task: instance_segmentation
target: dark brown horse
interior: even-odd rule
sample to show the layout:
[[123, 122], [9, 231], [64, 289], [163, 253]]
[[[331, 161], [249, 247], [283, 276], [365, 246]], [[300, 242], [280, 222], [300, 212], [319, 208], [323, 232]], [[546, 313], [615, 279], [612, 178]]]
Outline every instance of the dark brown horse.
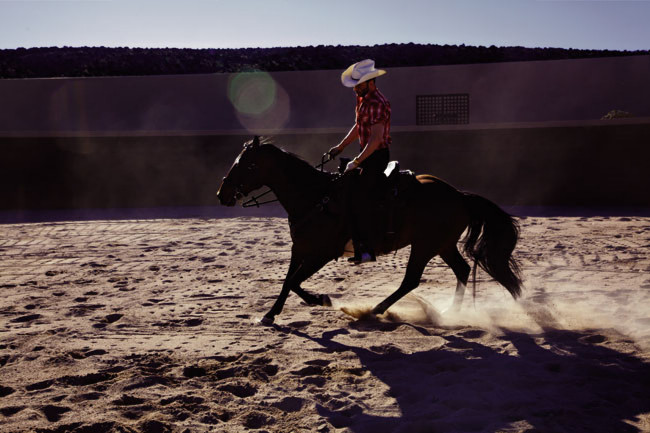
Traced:
[[[518, 239], [518, 224], [514, 219], [489, 200], [474, 194], [460, 192], [445, 182], [431, 175], [420, 175], [400, 200], [400, 204], [391, 207], [391, 224], [393, 234], [385, 236], [376, 249], [378, 253], [387, 253], [411, 244], [411, 251], [405, 276], [399, 288], [371, 311], [375, 314], [383, 314], [389, 307], [418, 286], [425, 266], [437, 254], [451, 267], [458, 280], [452, 308], [456, 310], [460, 309], [471, 268], [456, 247], [463, 232], [467, 229], [464, 248], [466, 254], [516, 298], [521, 294], [521, 281], [518, 265], [512, 255]], [[233, 207], [238, 199], [263, 186], [267, 186], [273, 191], [288, 214], [293, 244], [289, 269], [280, 294], [270, 311], [262, 319], [263, 323], [273, 323], [275, 316], [281, 312], [289, 292], [293, 291], [309, 305], [331, 306], [328, 295], [314, 295], [301, 288], [301, 284], [330, 261], [341, 257], [350, 238], [345, 220], [344, 197], [347, 174], [342, 176], [317, 170], [301, 159], [255, 137], [251, 142], [246, 143], [220, 187], [217, 195], [221, 203]]]

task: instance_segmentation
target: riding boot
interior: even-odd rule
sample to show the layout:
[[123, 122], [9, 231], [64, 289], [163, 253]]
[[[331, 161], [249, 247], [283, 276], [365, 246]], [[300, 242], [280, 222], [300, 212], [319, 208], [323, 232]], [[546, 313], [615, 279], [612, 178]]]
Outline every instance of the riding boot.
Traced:
[[353, 257], [348, 258], [348, 261], [354, 264], [359, 264], [368, 262], [372, 261], [376, 261], [376, 258], [374, 252], [368, 248], [362, 243], [354, 239], [353, 238], [353, 243], [355, 254]]
[[360, 239], [362, 239], [364, 246], [373, 258], [380, 252], [385, 231], [385, 222], [384, 222], [386, 210], [385, 195], [385, 188], [383, 176], [367, 176], [365, 180], [364, 192], [360, 201], [359, 211], [358, 216], [363, 223], [359, 228]]
[[358, 264], [376, 260], [374, 244], [374, 224], [372, 212], [368, 212], [368, 209], [363, 202], [358, 207], [355, 215], [351, 233], [355, 254], [349, 261]]

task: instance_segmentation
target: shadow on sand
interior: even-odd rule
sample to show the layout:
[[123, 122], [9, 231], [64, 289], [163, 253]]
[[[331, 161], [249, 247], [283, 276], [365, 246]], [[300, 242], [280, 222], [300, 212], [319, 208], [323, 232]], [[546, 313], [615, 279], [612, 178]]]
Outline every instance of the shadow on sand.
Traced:
[[[408, 354], [397, 350], [381, 354], [368, 349], [347, 345], [334, 340], [338, 336], [348, 334], [348, 330], [340, 329], [315, 338], [301, 331], [291, 330], [293, 334], [319, 344], [328, 352], [352, 352], [370, 373], [389, 387], [388, 396], [395, 400], [402, 415], [398, 417], [374, 416], [365, 402], [359, 401], [354, 410], [338, 410], [319, 405], [317, 411], [336, 428], [346, 427], [353, 432], [489, 432], [505, 431], [548, 432], [638, 432], [638, 428], [633, 425], [641, 414], [650, 412], [650, 365], [635, 357], [600, 345], [605, 337], [593, 333], [550, 329], [537, 336], [504, 330], [502, 347], [512, 344], [518, 355], [505, 354], [470, 339], [467, 332], [456, 335], [444, 335], [445, 345], [436, 349]], [[415, 328], [425, 335], [430, 334], [424, 329]]]

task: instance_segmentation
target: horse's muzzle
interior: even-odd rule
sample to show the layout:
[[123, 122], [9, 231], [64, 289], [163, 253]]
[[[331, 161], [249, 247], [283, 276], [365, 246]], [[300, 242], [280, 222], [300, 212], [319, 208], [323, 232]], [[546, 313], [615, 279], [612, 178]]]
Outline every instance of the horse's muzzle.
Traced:
[[227, 197], [219, 191], [217, 194], [218, 199], [221, 204], [226, 206], [231, 207], [235, 206], [237, 199], [234, 195], [230, 195]]
[[235, 206], [236, 202], [236, 198], [235, 200], [234, 197], [228, 200], [221, 198], [219, 198], [219, 200], [221, 204], [226, 206], [231, 207]]
[[225, 194], [223, 184], [219, 189], [217, 193], [217, 197], [220, 203], [223, 205], [230, 207], [235, 206], [235, 205], [237, 201], [237, 196], [236, 192], [228, 193], [226, 193]]

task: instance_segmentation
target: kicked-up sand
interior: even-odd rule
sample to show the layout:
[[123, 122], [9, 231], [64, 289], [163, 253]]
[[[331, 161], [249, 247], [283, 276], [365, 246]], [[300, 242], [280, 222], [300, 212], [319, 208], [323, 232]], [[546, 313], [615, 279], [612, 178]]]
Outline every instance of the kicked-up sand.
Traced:
[[370, 309], [397, 288], [405, 270], [408, 248], [355, 268], [342, 260], [331, 263], [302, 285], [309, 291], [331, 295], [333, 307], [309, 307], [292, 294], [274, 326], [262, 326], [257, 322], [278, 296], [289, 263], [291, 243], [285, 218], [247, 218], [63, 222], [0, 225], [0, 432], [9, 432], [299, 432], [650, 432], [650, 218], [632, 217], [522, 218], [521, 239], [515, 255], [522, 263], [525, 285], [523, 298], [517, 301], [481, 271], [474, 300], [470, 283], [460, 314], [441, 314], [451, 303], [456, 283], [452, 271], [437, 257], [426, 268], [420, 287], [379, 317], [368, 315]]

